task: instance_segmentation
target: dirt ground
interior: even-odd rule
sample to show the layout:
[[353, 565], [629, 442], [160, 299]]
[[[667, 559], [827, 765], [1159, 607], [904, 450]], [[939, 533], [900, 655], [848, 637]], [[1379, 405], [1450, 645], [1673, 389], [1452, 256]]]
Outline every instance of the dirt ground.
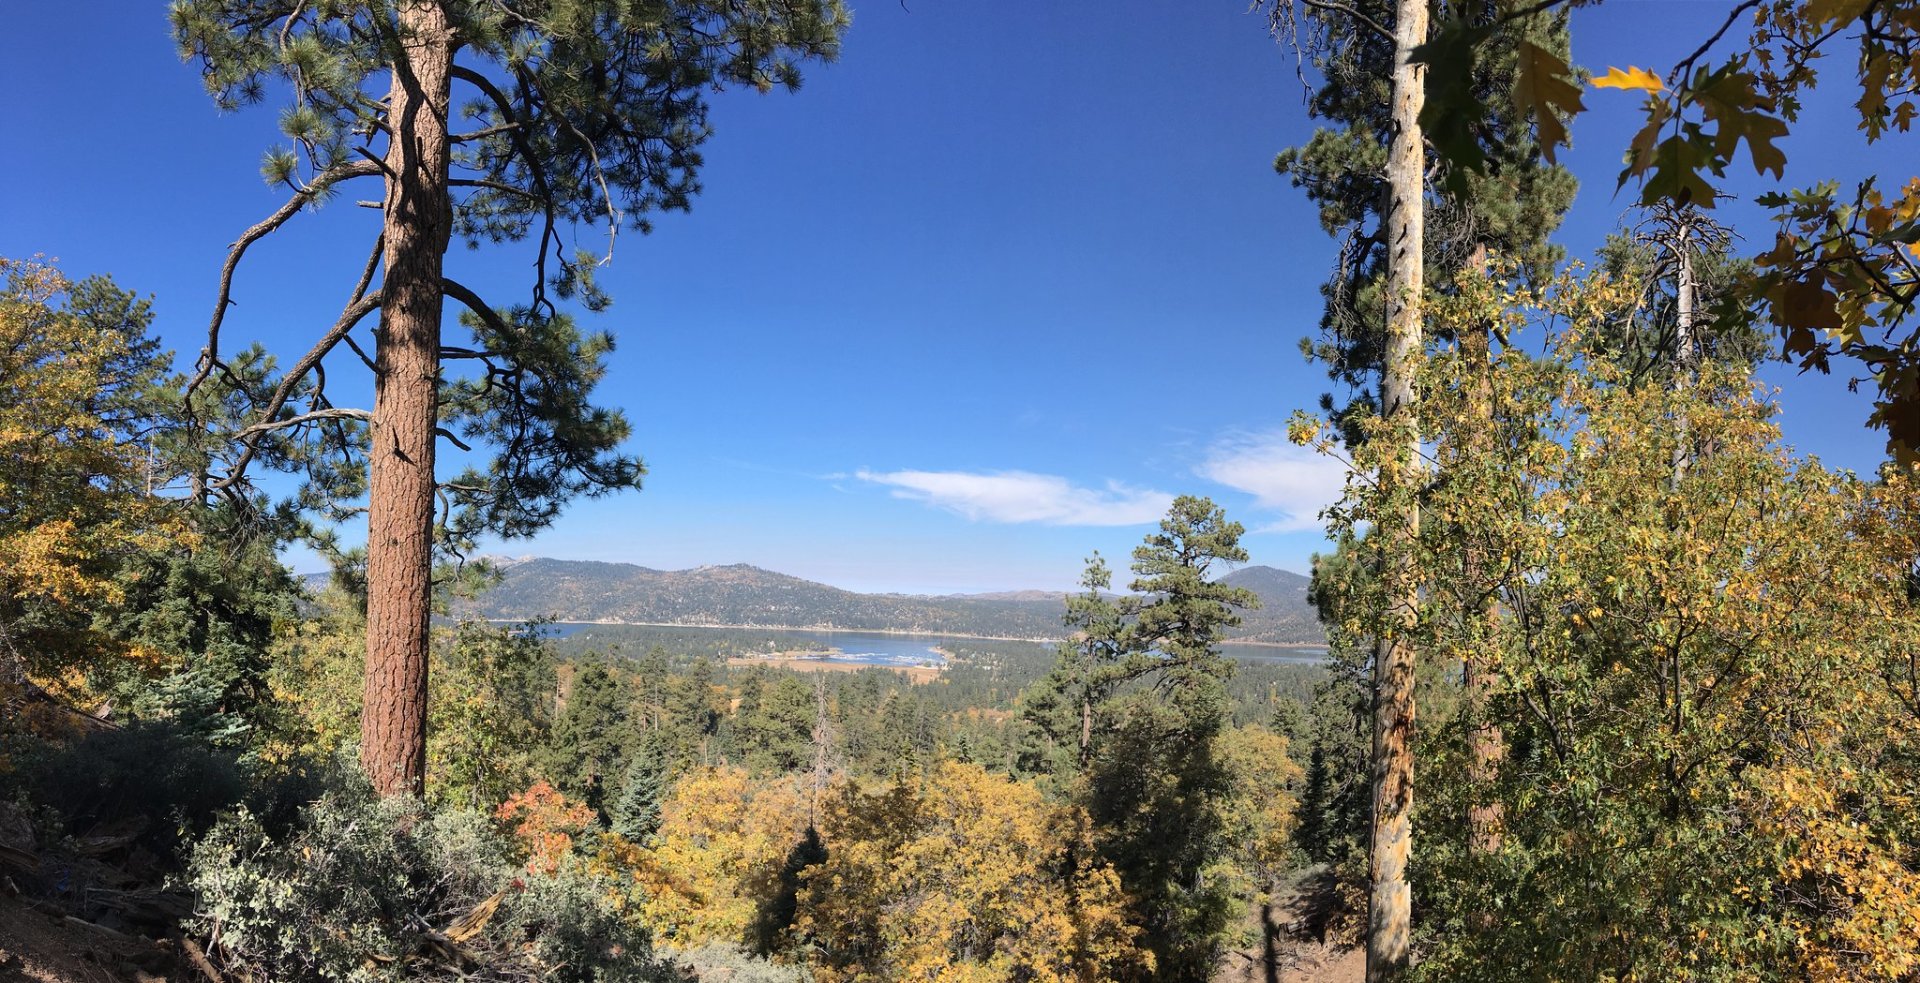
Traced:
[[175, 970], [176, 956], [166, 945], [89, 926], [32, 908], [16, 899], [0, 894], [0, 983], [205, 983]]
[[1255, 912], [1260, 943], [1227, 954], [1214, 977], [1215, 983], [1360, 983], [1365, 977], [1365, 956], [1363, 948], [1324, 940], [1329, 896], [1321, 877], [1310, 876], [1276, 891], [1274, 902]]

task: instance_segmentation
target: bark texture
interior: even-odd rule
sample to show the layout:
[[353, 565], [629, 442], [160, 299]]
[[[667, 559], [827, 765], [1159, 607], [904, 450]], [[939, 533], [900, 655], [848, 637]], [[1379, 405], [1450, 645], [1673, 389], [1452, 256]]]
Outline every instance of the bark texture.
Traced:
[[[1674, 345], [1674, 369], [1672, 386], [1675, 392], [1681, 392], [1693, 383], [1698, 364], [1695, 336], [1695, 277], [1693, 263], [1693, 232], [1690, 212], [1682, 210], [1670, 232], [1676, 267], [1676, 321]], [[1690, 420], [1682, 409], [1676, 416], [1676, 438], [1672, 467], [1672, 489], [1678, 491], [1690, 464], [1691, 448]]]
[[[1506, 754], [1503, 732], [1499, 725], [1488, 718], [1487, 701], [1490, 673], [1483, 660], [1471, 657], [1464, 661], [1464, 683], [1473, 716], [1469, 742], [1468, 780], [1474, 792], [1468, 809], [1469, 853], [1484, 857], [1499, 851], [1502, 842], [1503, 805], [1493, 797], [1493, 789]], [[1485, 624], [1495, 620], [1495, 601], [1489, 599], [1482, 602], [1478, 613]], [[1489, 922], [1492, 912], [1481, 912], [1481, 917]]]
[[[1462, 660], [1462, 679], [1469, 717], [1468, 781], [1471, 789], [1467, 814], [1469, 854], [1481, 857], [1499, 851], [1504, 808], [1493, 791], [1506, 750], [1502, 728], [1489, 717], [1489, 696], [1493, 652], [1469, 650]], [[1476, 372], [1472, 385], [1473, 416], [1489, 423], [1487, 428], [1470, 428], [1458, 438], [1467, 446], [1469, 459], [1484, 460], [1494, 444], [1490, 428], [1495, 421], [1491, 327], [1484, 322], [1461, 337], [1462, 353]], [[1481, 593], [1468, 599], [1468, 610], [1461, 613], [1481, 646], [1490, 645], [1497, 636], [1499, 609], [1495, 581], [1496, 575], [1483, 544], [1468, 543], [1465, 558], [1465, 583]], [[1487, 246], [1478, 245], [1470, 258], [1470, 276], [1486, 275]], [[1481, 924], [1490, 924], [1491, 912], [1480, 912]]]
[[1395, 61], [1392, 83], [1392, 135], [1387, 164], [1389, 206], [1386, 214], [1388, 335], [1382, 382], [1382, 408], [1403, 444], [1381, 470], [1381, 481], [1402, 504], [1402, 515], [1384, 517], [1380, 528], [1389, 562], [1383, 573], [1391, 610], [1376, 653], [1373, 758], [1373, 798], [1367, 974], [1370, 983], [1402, 979], [1409, 965], [1410, 891], [1406, 871], [1412, 838], [1410, 820], [1413, 771], [1411, 744], [1415, 719], [1415, 659], [1409, 636], [1418, 616], [1413, 547], [1418, 532], [1419, 442], [1415, 375], [1421, 358], [1424, 243], [1424, 143], [1418, 119], [1423, 104], [1425, 68], [1409, 60], [1413, 49], [1425, 42], [1428, 29], [1427, 0], [1398, 0], [1394, 25]]
[[421, 794], [426, 756], [428, 653], [435, 491], [435, 458], [443, 261], [451, 234], [449, 108], [455, 35], [437, 2], [402, 3], [397, 20], [402, 38], [395, 61], [387, 115], [392, 130], [384, 208], [384, 288], [375, 360], [376, 387], [371, 436], [367, 577], [369, 586], [362, 763], [380, 795]]

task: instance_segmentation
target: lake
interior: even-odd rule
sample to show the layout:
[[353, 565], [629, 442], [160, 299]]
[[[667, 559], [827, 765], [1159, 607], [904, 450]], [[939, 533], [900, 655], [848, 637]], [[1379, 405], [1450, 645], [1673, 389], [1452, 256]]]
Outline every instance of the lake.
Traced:
[[[881, 666], [944, 665], [946, 661], [938, 649], [993, 649], [994, 640], [935, 635], [915, 635], [851, 631], [675, 626], [658, 628], [658, 635], [709, 635], [715, 638], [749, 636], [752, 641], [729, 647], [740, 655], [789, 651], [838, 651], [828, 661]], [[1241, 662], [1315, 664], [1325, 661], [1327, 650], [1323, 647], [1282, 648], [1262, 645], [1222, 644], [1222, 654]], [[567, 638], [583, 642], [595, 640], [597, 632], [607, 642], [632, 640], [657, 633], [649, 631], [657, 626], [614, 625], [555, 622], [542, 629], [551, 637]]]
[[1222, 654], [1237, 661], [1255, 663], [1320, 664], [1326, 661], [1329, 651], [1323, 646], [1282, 647], [1267, 645], [1225, 643], [1219, 646]]
[[[661, 630], [677, 634], [696, 633], [732, 637], [750, 633], [751, 643], [744, 641], [733, 649], [737, 655], [782, 653], [837, 651], [825, 661], [882, 666], [922, 665], [944, 665], [946, 660], [936, 649], [946, 644], [969, 641], [942, 636], [820, 630], [749, 629], [726, 627], [674, 626]], [[632, 639], [636, 633], [633, 629], [655, 627], [555, 622], [544, 627], [549, 636], [584, 641], [594, 639], [596, 631], [606, 635], [609, 641]]]

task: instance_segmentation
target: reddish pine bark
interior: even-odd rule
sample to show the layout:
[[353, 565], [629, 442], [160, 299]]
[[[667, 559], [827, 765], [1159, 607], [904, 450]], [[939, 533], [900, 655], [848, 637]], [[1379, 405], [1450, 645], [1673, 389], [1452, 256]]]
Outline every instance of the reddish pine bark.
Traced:
[[369, 589], [361, 762], [381, 795], [421, 794], [426, 761], [427, 667], [435, 492], [435, 453], [443, 259], [451, 236], [448, 112], [455, 40], [444, 11], [435, 2], [410, 2], [400, 8], [401, 52], [395, 63], [387, 116], [392, 129], [384, 210], [385, 233], [383, 297], [375, 360], [376, 390], [371, 432], [367, 573]]
[[[1495, 798], [1494, 788], [1506, 750], [1502, 728], [1489, 717], [1490, 653], [1469, 651], [1463, 660], [1462, 674], [1470, 725], [1468, 772], [1470, 792], [1467, 814], [1469, 854], [1482, 857], [1499, 851], [1503, 805]], [[1492, 589], [1495, 574], [1482, 547], [1469, 544], [1465, 559], [1465, 578], [1470, 590], [1483, 592], [1463, 614], [1468, 624], [1480, 628], [1478, 635], [1482, 645], [1493, 645], [1499, 616], [1498, 599]], [[1472, 391], [1476, 416], [1490, 422], [1494, 415], [1490, 326], [1484, 323], [1462, 335], [1462, 353], [1475, 372]], [[1470, 449], [1469, 457], [1479, 458], [1492, 448], [1492, 434], [1483, 427], [1460, 435], [1460, 440]], [[1469, 260], [1469, 276], [1486, 276], [1487, 246], [1479, 244]], [[1491, 912], [1479, 912], [1482, 924], [1491, 923]]]

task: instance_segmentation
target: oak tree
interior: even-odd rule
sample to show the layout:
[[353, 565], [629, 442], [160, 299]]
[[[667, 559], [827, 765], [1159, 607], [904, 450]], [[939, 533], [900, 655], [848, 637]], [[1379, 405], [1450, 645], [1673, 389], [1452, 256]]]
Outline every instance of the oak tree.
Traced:
[[[1640, 97], [1643, 122], [1626, 149], [1619, 185], [1637, 183], [1642, 203], [1711, 209], [1724, 193], [1730, 170], [1750, 168], [1762, 183], [1753, 201], [1773, 211], [1777, 230], [1738, 292], [1774, 322], [1784, 354], [1808, 368], [1829, 372], [1837, 359], [1853, 360], [1873, 378], [1878, 395], [1868, 424], [1887, 430], [1889, 451], [1905, 460], [1920, 452], [1920, 359], [1915, 356], [1914, 314], [1920, 303], [1920, 266], [1913, 251], [1920, 208], [1920, 179], [1863, 178], [1848, 189], [1833, 180], [1795, 189], [1784, 184], [1787, 153], [1781, 143], [1810, 104], [1827, 59], [1849, 65], [1844, 94], [1856, 113], [1863, 144], [1872, 146], [1908, 133], [1918, 112], [1913, 85], [1920, 76], [1920, 5], [1908, 0], [1738, 0], [1709, 35], [1664, 73], [1635, 65], [1611, 66], [1590, 85]], [[1435, 117], [1484, 113], [1481, 96], [1464, 84], [1490, 35], [1487, 26], [1450, 19], [1419, 54], [1432, 72]], [[1515, 107], [1534, 118], [1541, 145], [1549, 153], [1568, 139], [1567, 119], [1587, 109], [1578, 71], [1556, 53], [1543, 51], [1533, 65], [1538, 84], [1513, 89]], [[1474, 134], [1437, 148], [1452, 167], [1478, 168], [1484, 156]], [[1500, 22], [1508, 23], [1538, 16], [1559, 4], [1502, 0]]]
[[0, 259], [0, 440], [0, 708], [10, 717], [28, 685], [81, 690], [105, 653], [128, 654], [129, 645], [94, 630], [93, 612], [123, 603], [129, 584], [121, 575], [137, 559], [191, 536], [180, 512], [150, 493], [149, 448], [160, 424], [158, 387], [165, 376], [165, 356], [147, 334], [148, 304], [99, 277], [74, 282], [42, 262]]
[[[1741, 364], [1708, 360], [1676, 385], [1636, 385], [1632, 361], [1616, 359], [1606, 326], [1638, 300], [1639, 285], [1567, 276], [1543, 291], [1514, 291], [1498, 276], [1465, 277], [1429, 311], [1442, 326], [1492, 320], [1508, 339], [1490, 372], [1464, 345], [1440, 348], [1423, 371], [1426, 437], [1489, 425], [1495, 438], [1456, 456], [1424, 501], [1431, 521], [1416, 546], [1421, 591], [1434, 598], [1473, 588], [1456, 562], [1462, 536], [1482, 544], [1497, 561], [1499, 603], [1484, 623], [1464, 624], [1439, 603], [1424, 606], [1414, 632], [1422, 647], [1441, 653], [1471, 643], [1490, 655], [1489, 715], [1503, 727], [1512, 750], [1492, 790], [1506, 808], [1491, 863], [1461, 864], [1465, 837], [1444, 826], [1423, 839], [1421, 879], [1429, 936], [1417, 976], [1436, 979], [1588, 978], [1899, 979], [1920, 964], [1909, 925], [1920, 886], [1909, 800], [1920, 720], [1913, 697], [1912, 474], [1891, 467], [1874, 480], [1829, 471], [1782, 448], [1771, 407]], [[1430, 805], [1457, 804], [1472, 757], [1465, 746], [1424, 741]], [[1349, 530], [1396, 503], [1360, 476], [1334, 517]], [[1363, 596], [1343, 618], [1364, 625], [1385, 616], [1387, 598]], [[1559, 327], [1539, 352], [1518, 341], [1543, 322]], [[1675, 472], [1676, 446], [1711, 447]], [[1363, 475], [1386, 449], [1367, 444], [1358, 463]]]

